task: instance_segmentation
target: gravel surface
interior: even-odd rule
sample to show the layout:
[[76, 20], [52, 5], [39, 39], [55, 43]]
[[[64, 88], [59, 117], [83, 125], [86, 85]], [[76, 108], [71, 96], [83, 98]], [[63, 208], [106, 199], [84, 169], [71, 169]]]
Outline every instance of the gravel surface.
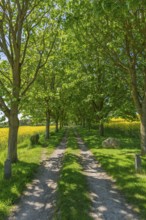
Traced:
[[82, 162], [82, 163], [84, 170], [84, 174], [86, 175], [88, 182], [90, 190], [90, 195], [92, 202], [91, 212], [90, 214], [93, 219], [98, 220], [138, 220], [139, 218], [129, 205], [125, 202], [124, 198], [120, 195], [119, 191], [117, 190], [111, 177], [109, 177], [94, 158], [91, 152], [87, 149], [82, 140], [78, 136], [77, 140], [81, 150]]
[[59, 177], [59, 171], [61, 167], [61, 163], [64, 153], [66, 145], [66, 138], [64, 138], [58, 147], [49, 158], [50, 159], [45, 158], [45, 154], [43, 157], [43, 161], [37, 174], [36, 173], [36, 177], [31, 184], [29, 184], [26, 190], [20, 200], [20, 202], [13, 212], [12, 212], [11, 216], [8, 217], [8, 220], [52, 220], [53, 218], [54, 212], [54, 208], [56, 201], [56, 195], [57, 181]]
[[[21, 198], [19, 203], [14, 210], [7, 220], [53, 220], [55, 204], [56, 204], [56, 193], [57, 183], [59, 176], [59, 171], [61, 167], [61, 162], [65, 151], [66, 143], [66, 138], [64, 138], [57, 149], [53, 153], [47, 160], [44, 153], [42, 164], [35, 178], [32, 183], [28, 185], [27, 189]], [[84, 170], [84, 174], [86, 175], [89, 186], [90, 192], [91, 202], [92, 200], [90, 216], [95, 220], [139, 220], [139, 218], [135, 212], [132, 209], [125, 201], [123, 197], [116, 188], [114, 182], [111, 177], [109, 177], [94, 158], [91, 152], [87, 149], [82, 140], [78, 136], [77, 140], [81, 150], [81, 159]], [[63, 220], [68, 220], [67, 218]]]

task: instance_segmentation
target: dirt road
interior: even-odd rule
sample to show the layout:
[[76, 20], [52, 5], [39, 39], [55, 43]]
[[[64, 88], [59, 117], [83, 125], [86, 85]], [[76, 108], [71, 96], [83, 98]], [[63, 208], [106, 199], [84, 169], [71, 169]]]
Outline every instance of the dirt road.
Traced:
[[[16, 208], [8, 219], [9, 220], [53, 220], [54, 213], [56, 201], [56, 193], [57, 183], [59, 176], [59, 171], [61, 167], [61, 162], [65, 151], [66, 143], [66, 138], [64, 138], [60, 145], [48, 159], [44, 157], [43, 162], [35, 178], [32, 183], [27, 188], [24, 194], [21, 198], [20, 202]], [[81, 150], [81, 161], [84, 171], [86, 177], [88, 182], [90, 192], [91, 204], [91, 209], [90, 216], [95, 220], [138, 220], [140, 219], [130, 206], [126, 203], [124, 199], [116, 188], [113, 181], [111, 177], [109, 177], [94, 158], [92, 154], [86, 147], [81, 139], [82, 138], [77, 137], [77, 141], [79, 146]], [[58, 217], [61, 219], [61, 216]]]
[[61, 167], [61, 163], [64, 153], [66, 145], [66, 138], [64, 138], [60, 144], [49, 158], [50, 159], [43, 158], [43, 162], [36, 177], [33, 181], [32, 184], [29, 185], [21, 198], [20, 202], [14, 211], [8, 219], [9, 220], [53, 220], [55, 202], [56, 200], [56, 191], [57, 183], [59, 176], [59, 171]]
[[91, 152], [87, 149], [82, 140], [78, 136], [77, 141], [81, 149], [82, 163], [82, 164], [84, 168], [84, 173], [87, 178], [90, 190], [90, 195], [92, 202], [91, 212], [90, 214], [93, 218], [95, 220], [137, 220], [139, 219], [137, 215], [133, 212], [131, 207], [127, 204], [114, 185], [114, 183], [111, 177], [110, 178], [97, 162], [94, 158]]

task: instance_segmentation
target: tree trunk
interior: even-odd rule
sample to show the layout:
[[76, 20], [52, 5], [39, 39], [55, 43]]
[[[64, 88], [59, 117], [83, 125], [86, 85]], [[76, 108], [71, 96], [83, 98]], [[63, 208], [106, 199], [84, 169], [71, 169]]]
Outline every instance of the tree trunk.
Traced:
[[146, 117], [143, 117], [142, 122], [141, 120], [140, 128], [141, 142], [141, 151], [142, 155], [146, 154]]
[[[142, 155], [146, 154], [146, 72], [145, 70], [144, 87], [144, 97], [142, 103], [139, 97], [137, 86], [136, 70], [134, 69], [133, 71], [133, 68], [130, 72], [131, 80], [131, 84], [133, 100], [137, 111], [139, 113], [140, 119], [140, 132], [141, 148], [141, 153]], [[135, 69], [135, 66], [134, 67]]]
[[60, 131], [59, 130], [59, 122], [57, 118], [56, 123], [56, 132]]
[[92, 121], [88, 120], [88, 126], [89, 132], [91, 129], [91, 122]]
[[18, 112], [15, 108], [14, 112], [12, 109], [11, 111], [9, 121], [9, 127], [8, 144], [8, 156], [7, 160], [8, 159], [13, 163], [17, 162], [18, 159], [17, 154], [17, 143], [18, 131], [19, 125]]
[[63, 126], [62, 125], [62, 121], [60, 121], [60, 130], [61, 130]]
[[60, 121], [60, 131], [62, 129], [64, 125], [63, 120], [62, 118]]
[[11, 169], [12, 171], [11, 164], [12, 163], [16, 163], [18, 161], [17, 152], [17, 144], [18, 130], [19, 126], [18, 111], [18, 106], [15, 106], [15, 108], [12, 108], [10, 112], [9, 119], [9, 126], [8, 143], [8, 153], [7, 158], [4, 164], [4, 178], [7, 179], [11, 178], [11, 173], [12, 175]]
[[140, 128], [141, 142], [141, 152], [143, 155], [146, 154], [146, 95], [145, 97], [142, 104], [142, 110], [141, 121]]
[[86, 126], [86, 122], [84, 118], [82, 120], [82, 127], [85, 128]]
[[46, 139], [49, 139], [50, 135], [50, 113], [48, 110], [46, 113]]
[[104, 126], [103, 122], [100, 122], [99, 127], [99, 132], [100, 136], [104, 136]]

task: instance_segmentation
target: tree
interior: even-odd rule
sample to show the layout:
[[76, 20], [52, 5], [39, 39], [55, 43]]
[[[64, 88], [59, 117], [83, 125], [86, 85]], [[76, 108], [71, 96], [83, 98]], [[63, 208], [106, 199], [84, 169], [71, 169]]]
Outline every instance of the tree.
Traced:
[[[94, 48], [96, 48], [97, 54], [100, 49], [101, 53], [101, 60], [104, 60], [106, 65], [108, 65], [105, 60], [109, 59], [111, 68], [112, 70], [116, 66], [118, 71], [120, 72], [119, 77], [117, 84], [117, 86], [122, 78], [123, 86], [126, 84], [131, 92], [133, 100], [135, 106], [135, 110], [139, 114], [141, 123], [140, 129], [141, 133], [141, 149], [142, 153], [146, 154], [146, 69], [145, 65], [146, 47], [146, 4], [144, 1], [126, 0], [123, 1], [119, 0], [108, 0], [110, 1], [102, 0], [97, 1], [76, 1], [76, 4], [71, 6], [70, 14], [68, 11], [68, 17], [72, 22], [73, 26], [77, 33], [76, 35], [79, 40], [84, 43], [86, 49], [86, 45], [91, 44], [90, 49], [91, 53]], [[116, 75], [117, 74], [113, 74], [113, 80]], [[128, 92], [129, 96], [131, 97], [130, 93]]]
[[[82, 102], [80, 99], [80, 108], [76, 102], [81, 117], [85, 125], [85, 121], [95, 121], [99, 123], [100, 134], [103, 135], [103, 123], [118, 109], [124, 110], [120, 107], [123, 106], [129, 96], [129, 91], [125, 85], [125, 78], [121, 77], [122, 71], [112, 63], [111, 59], [105, 54], [103, 46], [101, 48], [103, 38], [102, 33], [100, 34], [97, 28], [97, 19], [93, 16], [94, 8], [92, 4], [87, 1], [83, 2], [77, 1], [76, 5], [72, 5], [72, 9], [70, 13], [68, 11], [68, 23], [70, 24], [68, 28], [71, 29], [72, 34], [71, 37], [74, 38], [74, 51], [72, 52], [73, 56], [73, 60], [80, 65], [76, 73], [77, 75], [81, 74], [85, 79], [81, 82], [79, 81], [81, 85], [79, 85], [80, 91], [79, 95], [83, 98]], [[87, 94], [82, 97], [82, 93]], [[81, 103], [83, 104], [84, 108], [81, 107]], [[87, 113], [87, 108], [90, 112], [90, 113]], [[117, 85], [114, 81], [118, 81]], [[91, 111], [92, 111], [92, 118], [91, 118]], [[97, 33], [98, 39], [96, 36]]]
[[[127, 84], [129, 85], [136, 110], [140, 117], [141, 125], [140, 124], [141, 142], [141, 150], [142, 154], [146, 154], [146, 67], [145, 65], [146, 51], [146, 4], [143, 0], [138, 2], [125, 0], [117, 4], [117, 1], [112, 0], [107, 2], [105, 1], [100, 1], [96, 4], [95, 9], [96, 13], [100, 14], [99, 19], [96, 18], [96, 26], [100, 21], [102, 24], [102, 28], [98, 24], [98, 29], [102, 37], [102, 42], [100, 42], [100, 46], [105, 49], [104, 50], [107, 56], [112, 60], [113, 64], [120, 68], [124, 78], [126, 75]], [[97, 36], [94, 32], [94, 37], [98, 38]]]
[[2, 90], [0, 90], [0, 108], [5, 114], [8, 119], [9, 123], [8, 152], [8, 159], [12, 162], [16, 162], [18, 158], [17, 155], [17, 136], [19, 124], [18, 115], [20, 106], [26, 93], [36, 79], [40, 69], [44, 66], [48, 59], [54, 45], [57, 34], [58, 25], [60, 12], [59, 8], [55, 8], [53, 3], [51, 1], [46, 5], [47, 1], [43, 1], [35, 0], [36, 1], [24, 0], [23, 1], [17, 0], [12, 1], [6, 0], [0, 1], [0, 50], [3, 58], [0, 63], [1, 71], [0, 83], [2, 87]]

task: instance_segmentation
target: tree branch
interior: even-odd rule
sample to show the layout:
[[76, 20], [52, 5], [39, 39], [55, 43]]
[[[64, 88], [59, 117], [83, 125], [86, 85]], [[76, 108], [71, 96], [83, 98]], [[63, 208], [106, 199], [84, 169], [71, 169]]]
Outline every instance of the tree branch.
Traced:
[[10, 114], [10, 110], [5, 103], [1, 95], [0, 97], [0, 107], [2, 111], [3, 111], [7, 118], [8, 117], [9, 119]]
[[28, 46], [30, 36], [30, 32], [28, 30], [27, 34], [27, 38], [24, 46], [24, 51], [23, 52], [21, 62], [20, 60], [21, 65], [23, 65], [25, 58]]
[[2, 70], [0, 70], [0, 74], [1, 72], [2, 74], [10, 83], [12, 86], [12, 82], [11, 79], [7, 76], [5, 74]]
[[2, 81], [0, 79], [0, 84], [2, 87], [6, 92], [10, 97], [10, 93]]

